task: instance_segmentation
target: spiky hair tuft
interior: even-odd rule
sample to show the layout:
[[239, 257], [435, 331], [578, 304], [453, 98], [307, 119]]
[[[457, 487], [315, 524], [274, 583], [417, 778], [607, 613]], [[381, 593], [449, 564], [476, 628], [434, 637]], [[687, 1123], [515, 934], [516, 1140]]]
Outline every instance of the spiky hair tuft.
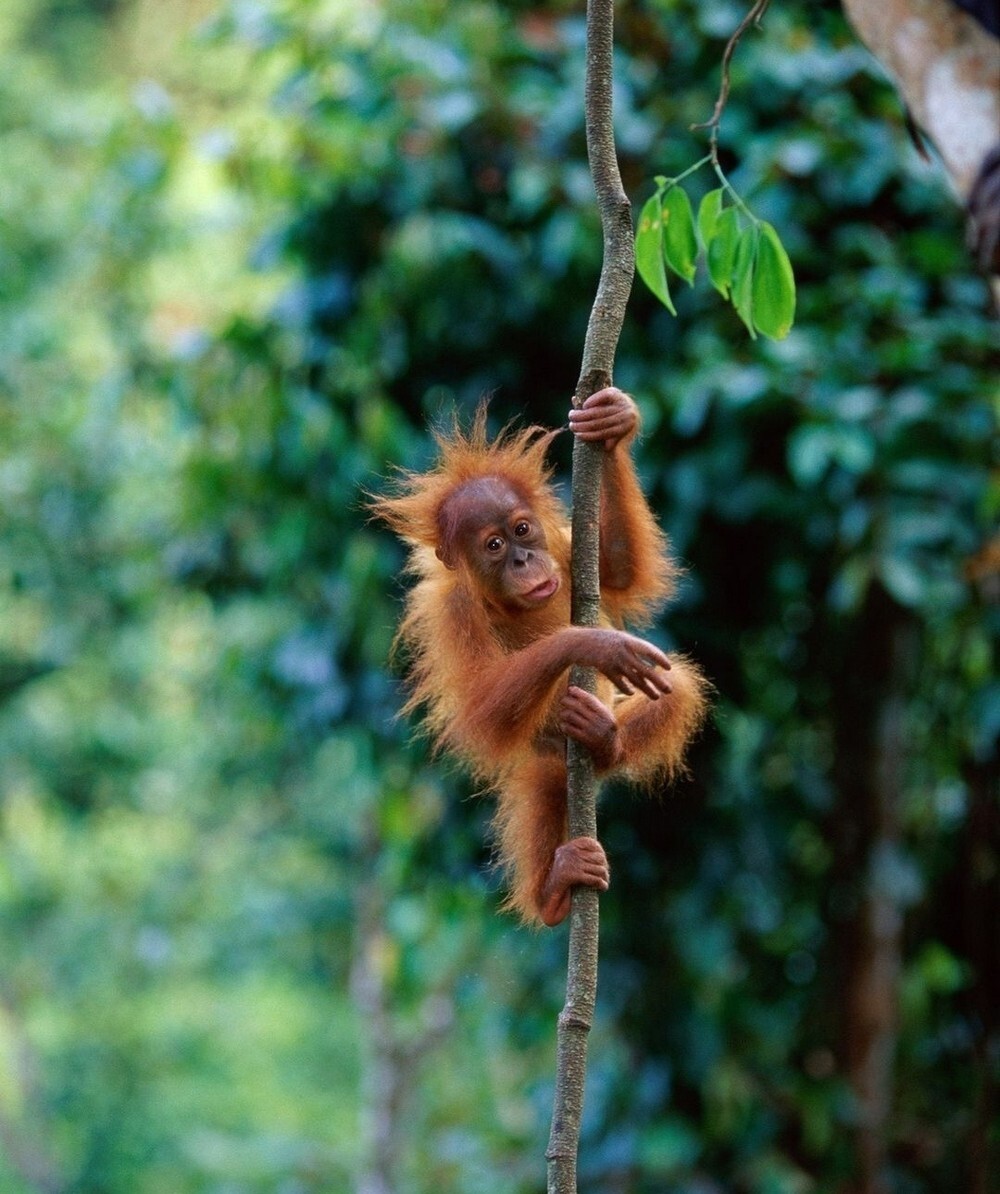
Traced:
[[557, 432], [534, 426], [519, 428], [505, 427], [492, 441], [487, 435], [487, 404], [481, 403], [468, 433], [463, 431], [456, 414], [449, 428], [433, 432], [439, 451], [438, 463], [428, 472], [401, 472], [394, 494], [374, 498], [371, 505], [374, 515], [385, 522], [413, 547], [436, 548], [442, 539], [441, 511], [449, 497], [468, 483], [479, 479], [496, 477], [508, 482], [531, 507], [541, 522], [549, 527], [563, 524], [566, 519], [565, 511], [549, 485], [551, 470], [545, 461], [546, 451]]

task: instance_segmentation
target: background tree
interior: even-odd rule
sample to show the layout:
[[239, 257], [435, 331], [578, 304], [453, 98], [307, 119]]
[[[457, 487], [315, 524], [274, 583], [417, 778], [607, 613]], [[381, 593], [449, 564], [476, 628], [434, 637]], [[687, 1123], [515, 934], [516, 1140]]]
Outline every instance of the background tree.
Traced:
[[[845, 0], [845, 10], [860, 36], [896, 80], [913, 122], [932, 140], [954, 188], [970, 213], [969, 242], [983, 270], [1000, 274], [1000, 38], [1000, 10], [987, 0], [900, 0], [884, 6], [867, 0]], [[1000, 287], [994, 284], [994, 295], [1000, 303]]]

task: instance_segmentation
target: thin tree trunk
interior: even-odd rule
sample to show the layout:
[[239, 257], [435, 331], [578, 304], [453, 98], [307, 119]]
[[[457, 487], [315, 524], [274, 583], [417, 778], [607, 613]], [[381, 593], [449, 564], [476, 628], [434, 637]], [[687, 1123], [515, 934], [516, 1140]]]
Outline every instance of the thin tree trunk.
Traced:
[[21, 1177], [26, 1188], [41, 1194], [61, 1194], [70, 1187], [49, 1151], [45, 1137], [45, 1124], [38, 1087], [39, 1064], [13, 1004], [3, 997], [0, 1001], [0, 1025], [11, 1046], [12, 1067], [5, 1077], [12, 1089], [11, 1108], [0, 1108], [0, 1148], [10, 1169]]
[[399, 1187], [403, 1153], [408, 1141], [407, 1108], [412, 1102], [423, 1062], [447, 1036], [453, 1024], [454, 1010], [450, 994], [457, 973], [466, 967], [466, 959], [459, 953], [450, 965], [440, 966], [419, 1007], [422, 1031], [416, 1038], [399, 1032], [393, 1012], [394, 992], [384, 964], [390, 942], [386, 928], [388, 901], [383, 877], [375, 863], [382, 844], [375, 827], [369, 820], [365, 830], [366, 842], [361, 855], [363, 879], [356, 892], [355, 930], [349, 988], [363, 1028], [362, 1051], [361, 1101], [359, 1125], [362, 1159], [354, 1194], [395, 1194]]
[[874, 591], [862, 616], [857, 640], [844, 654], [855, 663], [843, 679], [837, 741], [841, 880], [845, 890], [854, 890], [854, 914], [841, 926], [847, 963], [843, 1002], [842, 1057], [856, 1104], [855, 1149], [855, 1194], [888, 1194], [888, 1154], [898, 1028], [898, 995], [905, 907], [910, 896], [901, 880], [897, 859], [900, 842], [899, 816], [908, 751], [905, 727], [905, 712], [910, 675], [918, 650], [917, 629], [910, 615], [880, 590]]
[[[611, 383], [615, 354], [634, 275], [633, 231], [630, 205], [622, 186], [615, 150], [612, 115], [613, 48], [613, 0], [588, 0], [585, 103], [588, 155], [602, 222], [604, 255], [599, 285], [587, 329], [581, 372], [574, 398], [575, 405]], [[548, 1151], [548, 1194], [576, 1194], [577, 1158], [585, 1081], [588, 1042], [596, 997], [598, 946], [598, 893], [592, 888], [577, 888], [572, 896], [566, 1002], [558, 1023], [556, 1090]], [[601, 446], [576, 442], [573, 455], [572, 618], [579, 625], [596, 626], [600, 607], [598, 549], [601, 461]], [[568, 744], [569, 835], [596, 837], [596, 780], [590, 755], [572, 740]], [[570, 682], [593, 692], [596, 680], [592, 669], [574, 669]]]
[[[351, 994], [365, 1029], [365, 1046], [361, 1086], [360, 1130], [363, 1160], [356, 1187], [356, 1194], [393, 1194], [402, 1138], [401, 1113], [407, 1077], [397, 1044], [383, 972], [378, 960], [384, 946], [385, 903], [377, 876], [371, 874], [358, 888], [354, 950], [350, 978]], [[368, 847], [368, 859], [373, 863], [372, 847]]]
[[1000, 1052], [1000, 893], [995, 876], [997, 860], [1000, 856], [1000, 805], [997, 800], [998, 776], [995, 758], [970, 763], [965, 770], [970, 802], [960, 869], [963, 899], [961, 938], [964, 953], [971, 961], [978, 979], [968, 995], [969, 1011], [980, 1029], [975, 1046], [975, 1092], [972, 1123], [969, 1134], [967, 1187], [970, 1194], [989, 1194], [992, 1179], [1000, 1172], [1000, 1145], [994, 1127], [1000, 1100], [994, 1059]]

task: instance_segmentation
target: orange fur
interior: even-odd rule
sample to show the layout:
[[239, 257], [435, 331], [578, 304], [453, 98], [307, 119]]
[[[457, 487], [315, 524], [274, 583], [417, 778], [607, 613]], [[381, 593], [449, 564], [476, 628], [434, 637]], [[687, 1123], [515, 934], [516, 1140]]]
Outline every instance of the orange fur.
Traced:
[[[482, 406], [468, 435], [456, 425], [438, 436], [439, 462], [427, 473], [403, 473], [394, 494], [372, 500], [375, 515], [389, 524], [410, 546], [408, 570], [414, 579], [396, 641], [410, 653], [411, 690], [404, 712], [424, 709], [425, 727], [437, 746], [457, 753], [500, 797], [495, 824], [499, 856], [511, 883], [508, 904], [528, 919], [538, 919], [540, 896], [555, 850], [566, 837], [566, 774], [557, 714], [578, 632], [569, 631], [570, 536], [566, 513], [553, 490], [544, 456], [554, 434], [535, 427], [505, 431], [491, 442], [486, 433], [486, 411]], [[563, 582], [558, 592], [540, 607], [510, 611], [495, 603], [463, 556], [449, 569], [436, 553], [448, 531], [446, 505], [464, 485], [481, 478], [502, 478], [530, 508], [545, 534], [548, 550]], [[648, 618], [671, 592], [675, 571], [665, 552], [665, 540], [645, 502], [625, 448], [606, 454], [602, 491], [615, 495], [615, 517], [601, 533], [618, 537], [629, 565], [612, 586], [601, 583], [605, 625], [620, 627], [624, 618]], [[654, 702], [641, 692], [613, 702], [611, 684], [600, 676], [599, 696], [614, 712], [623, 755], [620, 771], [646, 784], [681, 770], [685, 746], [704, 718], [706, 684], [695, 665], [681, 657], [674, 657], [670, 675], [674, 691]]]

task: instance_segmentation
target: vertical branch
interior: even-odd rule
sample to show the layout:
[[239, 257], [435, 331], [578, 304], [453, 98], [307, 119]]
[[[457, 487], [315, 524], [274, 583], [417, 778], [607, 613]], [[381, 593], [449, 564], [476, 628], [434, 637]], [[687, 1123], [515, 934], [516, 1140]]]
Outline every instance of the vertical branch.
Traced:
[[[589, 320], [574, 404], [578, 406], [590, 395], [611, 384], [614, 360], [634, 274], [634, 250], [631, 208], [621, 183], [615, 148], [612, 117], [613, 54], [613, 0], [588, 0], [587, 17], [585, 110], [588, 156], [602, 223], [603, 263], [596, 296]], [[588, 1038], [596, 997], [598, 940], [598, 894], [593, 888], [577, 888], [572, 896], [566, 1002], [558, 1023], [556, 1090], [547, 1158], [549, 1194], [575, 1194], [577, 1156], [585, 1080]], [[596, 626], [600, 607], [598, 547], [602, 446], [575, 442], [573, 455], [572, 516], [572, 618], [575, 624]], [[596, 780], [590, 755], [572, 740], [568, 744], [568, 807], [570, 836], [596, 836]], [[570, 682], [593, 692], [595, 684], [593, 669], [574, 669]]]

